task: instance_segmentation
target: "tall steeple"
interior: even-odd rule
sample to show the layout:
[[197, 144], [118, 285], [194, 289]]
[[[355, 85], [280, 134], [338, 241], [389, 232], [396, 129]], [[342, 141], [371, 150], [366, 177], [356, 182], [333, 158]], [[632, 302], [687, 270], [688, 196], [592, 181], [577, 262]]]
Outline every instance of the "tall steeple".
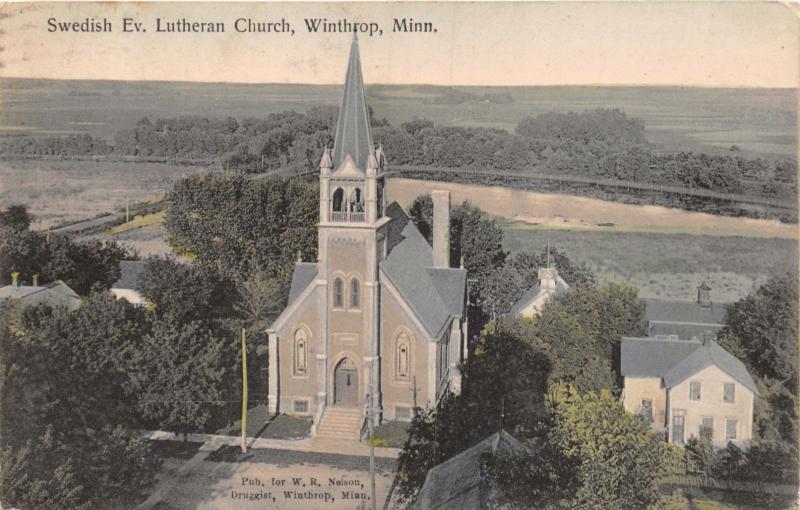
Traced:
[[339, 113], [332, 158], [333, 169], [337, 170], [346, 159], [349, 153], [355, 166], [362, 171], [366, 170], [368, 158], [374, 149], [365, 96], [357, 37], [354, 32], [350, 53], [343, 96]]

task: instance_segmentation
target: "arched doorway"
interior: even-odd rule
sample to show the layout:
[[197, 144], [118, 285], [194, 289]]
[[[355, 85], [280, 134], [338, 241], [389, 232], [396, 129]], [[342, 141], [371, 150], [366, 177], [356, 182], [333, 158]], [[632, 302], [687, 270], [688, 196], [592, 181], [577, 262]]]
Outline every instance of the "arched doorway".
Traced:
[[343, 358], [336, 366], [334, 372], [334, 405], [349, 406], [358, 406], [358, 370], [356, 364], [349, 358]]

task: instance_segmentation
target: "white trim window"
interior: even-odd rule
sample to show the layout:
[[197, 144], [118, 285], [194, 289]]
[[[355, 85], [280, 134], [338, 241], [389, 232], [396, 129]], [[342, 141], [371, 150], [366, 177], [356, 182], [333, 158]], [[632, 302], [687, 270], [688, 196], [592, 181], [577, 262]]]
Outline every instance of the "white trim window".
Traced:
[[302, 377], [307, 375], [308, 340], [307, 335], [304, 329], [300, 328], [295, 332], [294, 339], [294, 375]]
[[691, 381], [689, 388], [689, 399], [693, 401], [701, 401], [701, 381]]
[[724, 383], [723, 390], [723, 403], [735, 403], [735, 383]]

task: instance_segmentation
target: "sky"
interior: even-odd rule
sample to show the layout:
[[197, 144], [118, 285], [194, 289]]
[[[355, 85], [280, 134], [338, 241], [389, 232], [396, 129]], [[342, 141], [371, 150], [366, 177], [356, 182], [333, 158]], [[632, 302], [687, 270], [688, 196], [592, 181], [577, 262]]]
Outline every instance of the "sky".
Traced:
[[[318, 18], [377, 23], [383, 30], [383, 36], [359, 35], [365, 82], [455, 85], [666, 85], [754, 87], [797, 87], [800, 76], [800, 5], [756, 2], [652, 2], [414, 3], [410, 2], [314, 3], [88, 3], [0, 3], [0, 77], [270, 83], [337, 84], [343, 82], [350, 33], [308, 33], [304, 20]], [[156, 19], [163, 22], [184, 18], [190, 21], [225, 23], [226, 33], [156, 33]], [[114, 28], [112, 33], [48, 32], [50, 17], [59, 22], [108, 19]], [[294, 35], [235, 32], [234, 21], [239, 17], [259, 21], [287, 21], [295, 31]], [[393, 19], [411, 18], [432, 23], [436, 33], [392, 33]], [[121, 33], [123, 17], [135, 18], [147, 32]]]

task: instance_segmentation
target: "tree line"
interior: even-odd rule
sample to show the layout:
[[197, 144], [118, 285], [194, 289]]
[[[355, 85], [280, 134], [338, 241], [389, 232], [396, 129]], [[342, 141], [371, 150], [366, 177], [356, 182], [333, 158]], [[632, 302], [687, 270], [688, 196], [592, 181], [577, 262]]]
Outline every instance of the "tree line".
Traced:
[[[727, 155], [717, 155], [688, 151], [664, 153], [647, 140], [644, 123], [617, 109], [599, 109], [585, 112], [548, 113], [522, 118], [513, 133], [505, 130], [479, 127], [438, 126], [431, 120], [418, 119], [395, 126], [373, 116], [374, 140], [385, 145], [392, 164], [453, 168], [473, 167], [501, 171], [529, 172], [551, 175], [569, 175], [706, 189], [726, 193], [747, 193], [763, 196], [793, 197], [796, 186], [797, 162], [793, 157], [772, 160], [742, 157], [734, 145]], [[200, 117], [185, 117], [151, 120], [145, 116], [134, 127], [116, 133], [113, 146], [88, 135], [40, 138], [25, 136], [11, 136], [0, 138], [0, 150], [5, 153], [67, 155], [114, 154], [133, 156], [215, 160], [227, 168], [246, 173], [282, 168], [300, 171], [316, 170], [322, 148], [331, 143], [334, 134], [337, 108], [316, 106], [304, 114], [291, 111], [271, 114], [264, 119], [211, 119]]]

